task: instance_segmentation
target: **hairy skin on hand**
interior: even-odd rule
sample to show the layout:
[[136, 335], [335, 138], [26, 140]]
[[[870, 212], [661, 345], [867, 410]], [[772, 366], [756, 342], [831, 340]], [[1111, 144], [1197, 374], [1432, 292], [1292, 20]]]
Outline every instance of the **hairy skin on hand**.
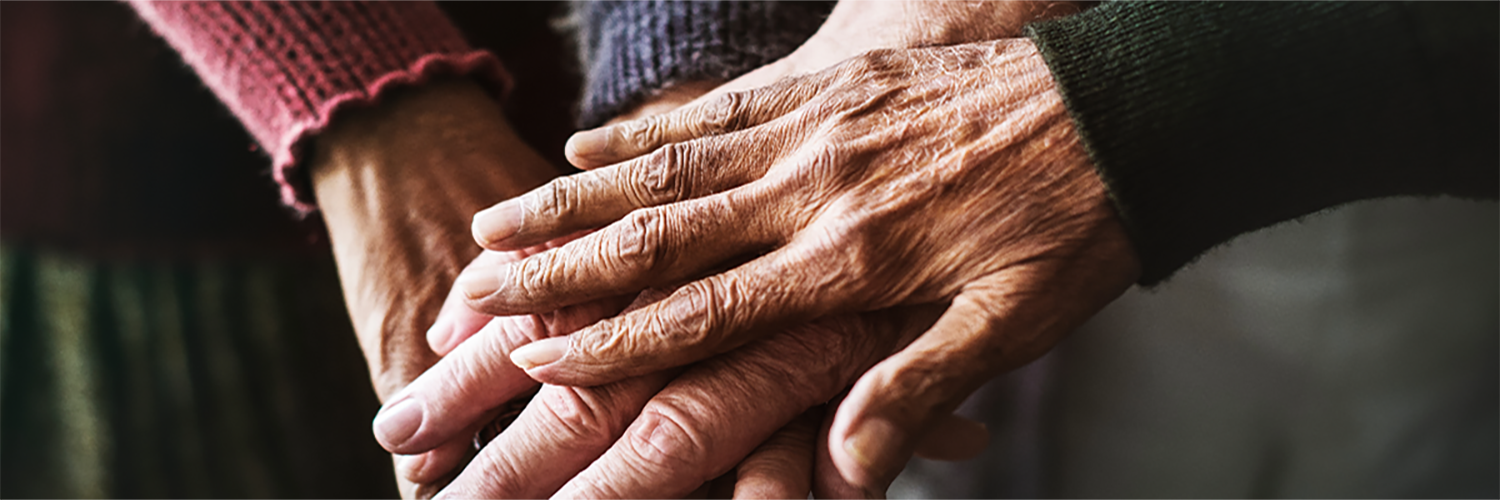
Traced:
[[[337, 117], [332, 126], [317, 137], [311, 164], [312, 184], [330, 235], [347, 306], [369, 366], [376, 393], [384, 400], [438, 360], [428, 347], [425, 336], [455, 277], [479, 251], [467, 236], [471, 213], [479, 208], [524, 192], [556, 176], [556, 171], [516, 137], [495, 102], [471, 81], [450, 81], [395, 93], [379, 107], [350, 111]], [[452, 469], [462, 458], [464, 448], [451, 444], [434, 459]], [[421, 494], [404, 481], [401, 488], [406, 496]]]

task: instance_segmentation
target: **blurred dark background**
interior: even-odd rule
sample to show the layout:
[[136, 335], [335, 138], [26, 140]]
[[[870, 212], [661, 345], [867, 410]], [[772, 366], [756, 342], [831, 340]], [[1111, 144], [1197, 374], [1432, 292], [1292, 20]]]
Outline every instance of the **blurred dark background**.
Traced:
[[[4, 2], [0, 4], [0, 249], [0, 497], [395, 497], [389, 458], [370, 437], [369, 421], [378, 407], [340, 295], [335, 269], [317, 216], [300, 220], [279, 204], [266, 159], [235, 119], [172, 51], [122, 2]], [[573, 56], [550, 22], [565, 13], [561, 2], [458, 3], [441, 4], [474, 45], [494, 49], [517, 79], [506, 113], [526, 140], [561, 164], [561, 146], [570, 132], [579, 79], [567, 63]]]

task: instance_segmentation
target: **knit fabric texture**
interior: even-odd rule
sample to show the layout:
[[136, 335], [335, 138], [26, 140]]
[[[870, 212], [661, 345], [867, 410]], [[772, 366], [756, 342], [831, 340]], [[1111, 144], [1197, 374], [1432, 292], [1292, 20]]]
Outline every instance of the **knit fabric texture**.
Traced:
[[325, 128], [340, 110], [373, 104], [390, 88], [420, 84], [438, 76], [473, 75], [500, 97], [511, 83], [499, 60], [487, 52], [472, 49], [433, 2], [155, 2], [132, 0], [131, 4], [151, 27], [171, 44], [248, 129], [273, 160], [273, 177], [281, 185], [282, 200], [303, 214], [316, 209], [306, 174], [300, 168], [305, 142]]
[[1027, 27], [1055, 78], [1072, 118], [1128, 229], [1143, 266], [1142, 285], [1155, 285], [1212, 247], [1247, 232], [1352, 201], [1398, 195], [1448, 195], [1495, 198], [1500, 190], [1500, 79], [1500, 42], [1497, 27], [1500, 11], [1495, 3], [1168, 3], [1110, 2], [1078, 15]]
[[834, 5], [830, 2], [680, 1], [579, 1], [572, 4], [570, 23], [574, 30], [586, 85], [580, 105], [579, 125], [590, 129], [646, 100], [653, 92], [686, 81], [726, 81], [787, 55], [806, 40], [818, 29]]

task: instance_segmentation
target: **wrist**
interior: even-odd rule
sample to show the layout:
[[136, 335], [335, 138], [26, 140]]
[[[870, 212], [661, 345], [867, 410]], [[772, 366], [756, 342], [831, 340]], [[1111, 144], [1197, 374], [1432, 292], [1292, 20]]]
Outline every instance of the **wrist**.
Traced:
[[503, 119], [499, 105], [471, 81], [456, 80], [390, 93], [378, 107], [353, 110], [336, 118], [334, 125], [317, 137], [310, 167], [314, 191], [327, 226], [350, 316], [371, 370], [377, 392], [383, 398], [419, 374], [437, 358], [426, 345], [424, 332], [431, 324], [455, 276], [480, 251], [468, 234], [471, 214], [491, 204], [526, 191], [555, 176], [555, 170], [525, 145]]

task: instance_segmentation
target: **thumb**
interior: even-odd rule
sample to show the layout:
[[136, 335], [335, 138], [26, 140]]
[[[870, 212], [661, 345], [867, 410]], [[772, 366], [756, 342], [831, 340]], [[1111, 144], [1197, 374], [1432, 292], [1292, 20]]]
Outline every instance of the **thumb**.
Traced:
[[848, 482], [868, 490], [884, 491], [916, 451], [937, 459], [965, 459], [977, 454], [987, 445], [988, 434], [982, 425], [951, 414], [980, 385], [997, 375], [1038, 358], [1100, 306], [1079, 305], [1075, 294], [1037, 292], [1056, 290], [1032, 268], [1024, 266], [989, 275], [966, 286], [935, 324], [906, 348], [878, 364], [861, 376], [837, 411], [830, 433], [829, 447], [833, 463]]

